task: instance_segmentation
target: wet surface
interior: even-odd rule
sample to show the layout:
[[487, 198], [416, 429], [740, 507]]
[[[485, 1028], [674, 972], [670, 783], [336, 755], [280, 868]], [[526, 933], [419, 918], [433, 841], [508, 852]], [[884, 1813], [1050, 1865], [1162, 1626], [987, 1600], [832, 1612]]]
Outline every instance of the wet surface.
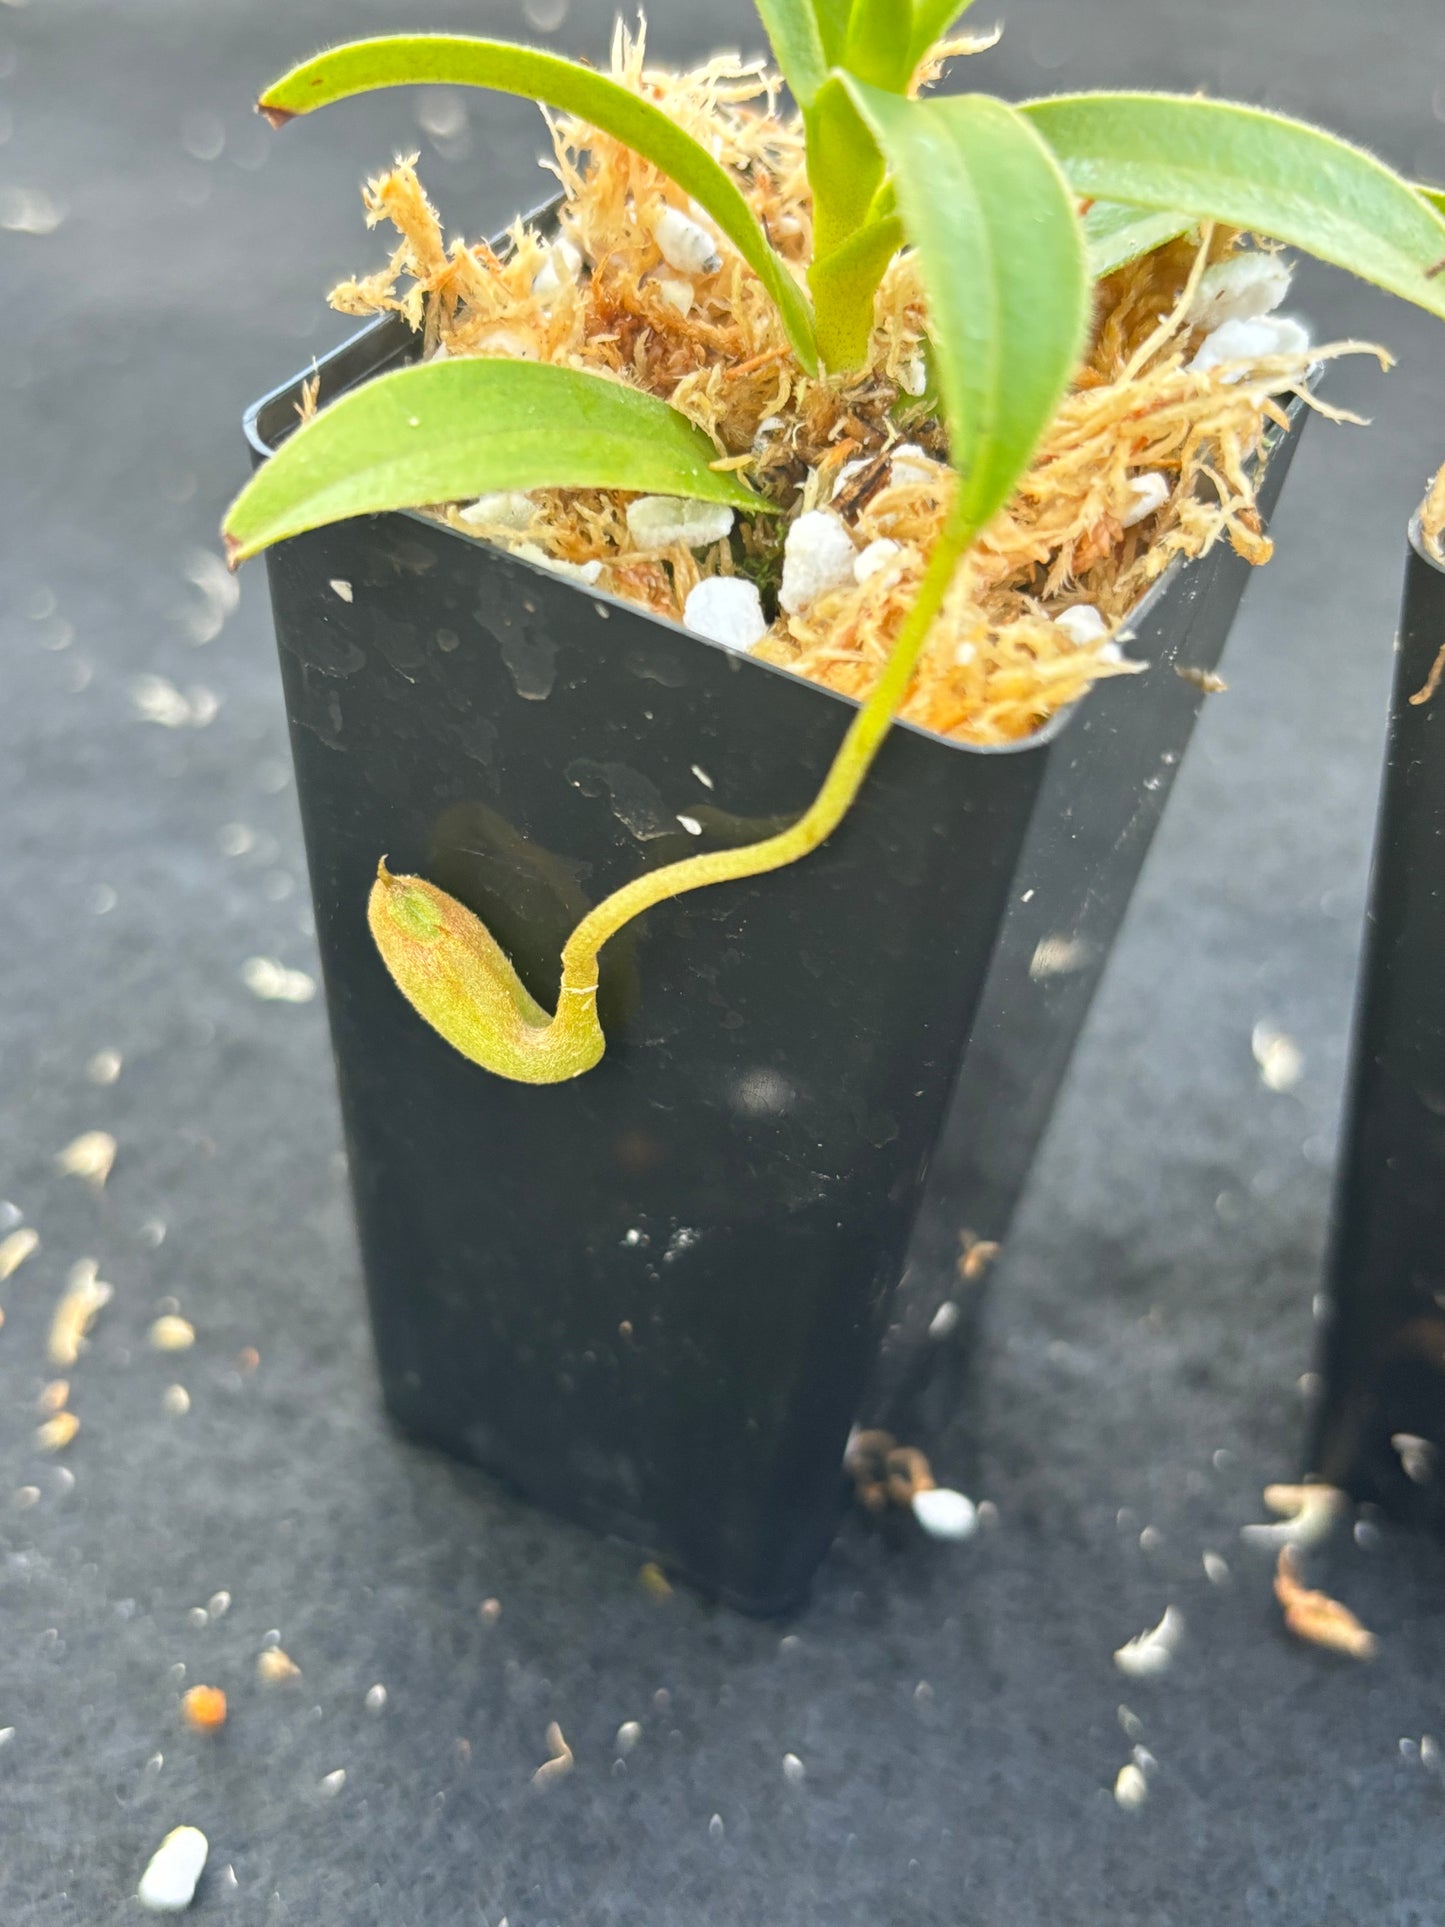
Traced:
[[[242, 473], [241, 407], [346, 332], [316, 290], [379, 257], [354, 195], [360, 175], [415, 144], [450, 223], [481, 233], [537, 197], [533, 115], [517, 102], [395, 97], [272, 136], [245, 111], [251, 88], [321, 41], [398, 24], [396, 5], [38, 1], [0, 9], [0, 408], [7, 450], [0, 782], [9, 871], [0, 963], [0, 1194], [42, 1241], [1, 1286], [0, 1919], [30, 1927], [138, 1920], [130, 1893], [166, 1832], [194, 1823], [212, 1843], [194, 1918], [370, 1927], [797, 1922], [1429, 1923], [1438, 1918], [1445, 1557], [1366, 1521], [1309, 1564], [1381, 1641], [1367, 1668], [1286, 1643], [1269, 1592], [1270, 1555], [1238, 1539], [1265, 1482], [1294, 1472], [1315, 1359], [1314, 1317], [1407, 515], [1444, 446], [1438, 325], [1312, 270], [1301, 293], [1331, 334], [1383, 338], [1402, 356], [1392, 378], [1346, 366], [1331, 392], [1377, 421], [1308, 438], [1275, 524], [1280, 556], [1254, 585], [1093, 1018], [1016, 1234], [997, 1266], [975, 1375], [934, 1466], [998, 1515], [969, 1544], [894, 1550], [850, 1527], [795, 1624], [763, 1626], [644, 1588], [628, 1556], [513, 1504], [478, 1476], [396, 1440], [380, 1417], [338, 1158], [339, 1135], [321, 1004], [248, 988], [248, 959], [316, 974], [275, 659], [259, 571], [232, 610], [214, 565], [216, 520]], [[1441, 25], [1434, 0], [1365, 15], [1342, 4], [1199, 7], [1019, 0], [992, 71], [1006, 92], [1129, 81], [1261, 97], [1345, 129], [1422, 174], [1445, 179]], [[51, 1317], [73, 1266], [90, 1257], [114, 1291], [68, 1379], [80, 1434], [57, 1454], [35, 1450]], [[664, 57], [754, 35], [745, 10], [673, 6], [657, 31]], [[1165, 1674], [1126, 1680], [1110, 1655], [1174, 1604], [1187, 1630]], [[427, 24], [535, 36], [558, 6], [436, 7]], [[1250, 1045], [1261, 1022], [1295, 1041], [1304, 1063], [1288, 1090], [1270, 1089]], [[118, 1145], [106, 1186], [57, 1171], [54, 1154], [96, 1130]], [[228, 1692], [222, 1733], [187, 1731], [179, 1694], [201, 1682]], [[601, 56], [609, 10], [575, 0], [558, 42]], [[169, 728], [136, 706], [142, 678], [164, 678], [188, 712]], [[1143, 1805], [1124, 1810], [1112, 1790], [1137, 1745], [1153, 1756]], [[263, 1684], [255, 1662], [274, 1632], [302, 1678]], [[155, 1318], [182, 1315], [197, 1335], [180, 1355], [152, 1348]], [[534, 1786], [556, 1721], [574, 1763]]]

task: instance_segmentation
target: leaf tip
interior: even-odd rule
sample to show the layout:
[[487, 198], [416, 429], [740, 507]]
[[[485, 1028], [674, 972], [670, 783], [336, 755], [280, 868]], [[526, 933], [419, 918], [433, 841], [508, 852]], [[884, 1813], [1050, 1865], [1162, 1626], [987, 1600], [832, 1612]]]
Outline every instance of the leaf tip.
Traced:
[[225, 563], [229, 573], [236, 574], [241, 564], [247, 557], [243, 542], [224, 527], [222, 531], [223, 552]]
[[266, 96], [262, 96], [256, 103], [255, 111], [268, 121], [273, 129], [280, 130], [290, 121], [298, 116], [294, 111], [270, 104]]

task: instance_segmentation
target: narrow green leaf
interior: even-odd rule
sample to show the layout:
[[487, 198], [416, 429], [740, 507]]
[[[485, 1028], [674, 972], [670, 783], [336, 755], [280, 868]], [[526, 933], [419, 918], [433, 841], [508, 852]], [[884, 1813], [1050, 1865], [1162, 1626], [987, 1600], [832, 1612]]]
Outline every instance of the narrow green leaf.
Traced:
[[909, 44], [910, 74], [930, 48], [940, 39], [971, 4], [973, 0], [913, 0], [913, 17]]
[[616, 81], [549, 53], [490, 40], [446, 35], [387, 36], [355, 42], [316, 56], [269, 87], [257, 105], [276, 124], [339, 100], [378, 89], [407, 84], [473, 85], [520, 95], [569, 113], [608, 133], [658, 166], [707, 211], [761, 280], [777, 305], [798, 358], [810, 372], [816, 369], [811, 316], [805, 295], [770, 245], [732, 176], [660, 108]]
[[254, 476], [233, 505], [223, 528], [229, 560], [239, 562], [281, 539], [348, 517], [465, 499], [483, 493], [551, 486], [619, 488], [702, 499], [770, 513], [772, 508], [729, 473], [712, 469], [717, 454], [709, 437], [664, 402], [601, 376], [546, 364], [498, 359], [471, 359], [415, 365], [378, 377], [343, 395], [288, 438]]
[[823, 83], [805, 114], [808, 177], [813, 193], [814, 263], [823, 262], [847, 241], [869, 218], [872, 204], [884, 181], [885, 163], [872, 130], [861, 116], [843, 75], [835, 73]]
[[913, 70], [908, 0], [853, 0], [841, 66], [858, 79], [893, 92], [904, 92]]
[[1022, 110], [1056, 152], [1076, 193], [1243, 227], [1304, 250], [1445, 317], [1445, 280], [1429, 274], [1445, 255], [1445, 220], [1431, 204], [1371, 154], [1312, 127], [1256, 108], [1207, 100], [1145, 94], [1087, 94], [1030, 102]]
[[896, 214], [863, 225], [827, 259], [815, 264], [809, 275], [816, 303], [819, 349], [825, 366], [832, 370], [857, 367], [866, 359], [873, 326], [875, 293], [886, 267], [905, 242], [903, 224]]
[[810, 105], [836, 57], [826, 46], [821, 22], [810, 0], [756, 0], [757, 9], [779, 67], [799, 107], [805, 108]]
[[1185, 233], [1198, 224], [1193, 217], [1172, 212], [1158, 212], [1107, 201], [1095, 201], [1082, 220], [1091, 276], [1098, 280]]
[[949, 435], [951, 463], [961, 473], [959, 510], [971, 532], [981, 528], [1008, 499], [1068, 386], [1085, 342], [1089, 296], [1085, 253], [1073, 197], [1050, 150], [1014, 108], [987, 96], [967, 95], [910, 101], [853, 82], [852, 90], [892, 165], [905, 229], [917, 253]]
[[840, 64], [855, 0], [813, 0], [813, 9], [817, 22], [827, 68]]
[[1435, 209], [1445, 216], [1445, 189], [1419, 184], [1416, 191]]

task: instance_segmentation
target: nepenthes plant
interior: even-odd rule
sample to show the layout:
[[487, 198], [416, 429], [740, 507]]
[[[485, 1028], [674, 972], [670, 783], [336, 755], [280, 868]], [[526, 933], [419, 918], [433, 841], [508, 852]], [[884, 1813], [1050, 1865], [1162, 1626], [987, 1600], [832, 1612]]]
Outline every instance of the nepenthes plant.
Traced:
[[[258, 106], [274, 124], [377, 88], [422, 84], [484, 87], [524, 96], [587, 123], [653, 163], [676, 192], [663, 211], [684, 243], [732, 248], [774, 303], [789, 353], [803, 371], [846, 383], [867, 359], [879, 286], [900, 251], [911, 251], [927, 307], [928, 396], [942, 424], [953, 478], [950, 502], [910, 606], [811, 806], [789, 827], [743, 847], [711, 850], [638, 876], [586, 913], [565, 943], [557, 1011], [537, 1004], [497, 941], [467, 908], [426, 880], [379, 870], [368, 907], [371, 931], [393, 979], [421, 1016], [464, 1056], [502, 1077], [542, 1085], [588, 1072], [606, 1049], [597, 1014], [598, 952], [622, 927], [664, 898], [793, 864], [825, 841], [846, 814], [892, 722], [962, 558], [1011, 497], [1072, 382], [1088, 337], [1094, 283], [1175, 238], [1216, 223], [1312, 254], [1445, 318], [1445, 192], [1415, 186], [1363, 150], [1302, 122], [1244, 105], [1144, 93], [1079, 93], [1012, 105], [983, 93], [927, 94], [945, 55], [975, 49], [944, 38], [962, 10], [957, 0], [759, 0], [759, 13], [804, 127], [813, 232], [805, 285], [765, 231], [734, 173], [639, 88], [546, 52], [485, 39], [431, 35], [372, 38], [317, 55], [268, 88]], [[661, 398], [589, 370], [499, 355], [425, 361], [382, 376], [341, 397], [299, 428], [261, 468], [227, 515], [224, 535], [233, 565], [280, 540], [349, 516], [426, 506], [490, 492], [553, 488], [624, 490], [726, 505], [760, 518], [788, 512], [751, 488], [705, 432]]]

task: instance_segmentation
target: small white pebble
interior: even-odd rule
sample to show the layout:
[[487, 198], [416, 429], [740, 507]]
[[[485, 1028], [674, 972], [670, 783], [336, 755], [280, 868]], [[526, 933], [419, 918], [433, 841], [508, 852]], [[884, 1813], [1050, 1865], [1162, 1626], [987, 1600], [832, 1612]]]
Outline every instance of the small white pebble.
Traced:
[[1412, 1483], [1428, 1483], [1433, 1476], [1435, 1465], [1435, 1447], [1427, 1438], [1403, 1432], [1391, 1434], [1391, 1445], [1399, 1458], [1402, 1469]]
[[683, 615], [685, 626], [707, 639], [741, 651], [749, 650], [767, 633], [768, 627], [757, 585], [743, 577], [712, 576], [704, 578], [695, 585], [686, 598]]
[[798, 517], [788, 531], [784, 549], [784, 565], [778, 601], [788, 614], [800, 614], [823, 594], [851, 583], [857, 551], [850, 533], [839, 517], [828, 510], [812, 510]]
[[1113, 1790], [1115, 1800], [1120, 1807], [1131, 1810], [1139, 1808], [1148, 1798], [1148, 1787], [1145, 1775], [1138, 1765], [1132, 1761], [1122, 1766], [1116, 1778]]
[[854, 579], [860, 585], [864, 584], [882, 569], [901, 551], [902, 545], [891, 538], [879, 537], [869, 542], [862, 551], [857, 554], [852, 564]]
[[1418, 1746], [1416, 1741], [1409, 1737], [1401, 1737], [1398, 1742], [1398, 1748], [1401, 1758], [1413, 1764], [1418, 1758]]
[[511, 553], [567, 579], [574, 580], [588, 586], [594, 585], [600, 577], [603, 565], [601, 561], [596, 559], [580, 564], [551, 557], [533, 542], [523, 542], [514, 547]]
[[691, 835], [697, 836], [702, 834], [703, 825], [697, 818], [684, 813], [678, 813], [676, 819], [680, 825]]
[[782, 1766], [784, 1776], [791, 1784], [800, 1784], [805, 1777], [806, 1770], [803, 1762], [798, 1756], [790, 1752], [783, 1757]]
[[1131, 502], [1121, 517], [1121, 525], [1125, 528], [1133, 527], [1157, 512], [1169, 499], [1172, 490], [1168, 478], [1159, 472], [1146, 472], [1131, 477], [1129, 483]]
[[210, 1624], [210, 1616], [208, 1610], [204, 1607], [198, 1606], [190, 1609], [187, 1614], [187, 1622], [194, 1630], [203, 1630]]
[[14, 1496], [14, 1503], [17, 1510], [28, 1510], [40, 1501], [41, 1494], [40, 1489], [32, 1484], [17, 1489]]
[[1172, 1604], [1166, 1609], [1158, 1625], [1137, 1635], [1113, 1654], [1115, 1666], [1128, 1677], [1147, 1678], [1160, 1675], [1169, 1667], [1184, 1630], [1184, 1619]]
[[369, 1688], [363, 1700], [367, 1711], [375, 1713], [384, 1709], [387, 1703], [388, 1696], [386, 1687], [380, 1683], [376, 1683]]
[[1293, 1038], [1266, 1020], [1261, 1020], [1253, 1026], [1251, 1037], [1251, 1051], [1259, 1068], [1261, 1080], [1269, 1090], [1279, 1093], [1287, 1093], [1297, 1085], [1304, 1072], [1305, 1060], [1303, 1053]]
[[895, 485], [935, 484], [945, 472], [943, 465], [936, 462], [918, 445], [911, 443], [901, 443], [890, 452], [890, 484]]
[[164, 1391], [162, 1398], [162, 1410], [168, 1416], [178, 1417], [186, 1415], [191, 1409], [190, 1396], [184, 1387], [178, 1384], [173, 1384]]
[[1310, 333], [1298, 322], [1287, 317], [1261, 316], [1254, 319], [1227, 320], [1208, 335], [1188, 366], [1189, 372], [1206, 373], [1227, 364], [1243, 364], [1223, 379], [1232, 382], [1244, 379], [1248, 372], [1248, 365], [1270, 357], [1303, 355], [1310, 347]]
[[1236, 253], [1210, 266], [1203, 276], [1186, 317], [1193, 326], [1213, 330], [1230, 321], [1253, 319], [1275, 311], [1289, 294], [1293, 271], [1278, 253], [1256, 252]]
[[1340, 1490], [1326, 1484], [1301, 1486], [1271, 1485], [1264, 1490], [1264, 1503], [1280, 1517], [1276, 1523], [1250, 1524], [1242, 1527], [1240, 1536], [1246, 1543], [1272, 1550], [1288, 1545], [1303, 1549], [1317, 1545], [1327, 1538], [1348, 1501]]
[[713, 237], [698, 223], [671, 206], [663, 205], [652, 220], [652, 235], [667, 264], [681, 274], [696, 276], [714, 274], [721, 266], [721, 258]]
[[288, 968], [275, 959], [264, 957], [251, 957], [242, 965], [241, 978], [246, 987], [260, 1000], [298, 1004], [308, 1002], [316, 995], [316, 981], [304, 971]]
[[1120, 1704], [1116, 1710], [1116, 1714], [1120, 1727], [1132, 1743], [1141, 1739], [1144, 1730], [1142, 1720], [1126, 1705]]
[[972, 1501], [961, 1493], [947, 1488], [933, 1487], [913, 1494], [911, 1508], [919, 1524], [930, 1537], [952, 1541], [962, 1541], [971, 1537], [977, 1528], [977, 1510]]
[[582, 262], [582, 255], [576, 246], [566, 236], [561, 236], [548, 247], [543, 265], [532, 280], [532, 292], [539, 296], [555, 293], [563, 286], [574, 283]]
[[709, 1821], [709, 1834], [712, 1839], [719, 1840], [723, 1838], [725, 1830], [724, 1823], [719, 1813], [713, 1813]]
[[183, 1826], [171, 1831], [165, 1838], [145, 1869], [137, 1891], [137, 1897], [142, 1907], [155, 1912], [180, 1912], [189, 1908], [208, 1856], [209, 1844], [205, 1834], [193, 1827]]
[[40, 1246], [39, 1234], [31, 1227], [22, 1227], [11, 1232], [0, 1241], [0, 1281], [8, 1280]]
[[217, 1619], [224, 1616], [230, 1609], [232, 1602], [232, 1597], [229, 1591], [222, 1589], [214, 1593], [207, 1602], [207, 1611], [212, 1619]]
[[354, 597], [353, 585], [348, 579], [330, 579], [329, 585], [334, 594], [340, 599], [349, 604], [353, 603]]
[[615, 1742], [619, 1755], [626, 1756], [634, 1749], [642, 1737], [642, 1727], [637, 1721], [628, 1721], [621, 1724], [617, 1731]]
[[954, 647], [953, 658], [954, 665], [958, 667], [968, 667], [977, 657], [977, 646], [971, 642], [960, 642]]
[[1076, 646], [1085, 647], [1106, 637], [1110, 627], [1096, 606], [1088, 604], [1080, 604], [1063, 611], [1053, 618], [1054, 623]]
[[1438, 1770], [1440, 1763], [1440, 1747], [1432, 1736], [1427, 1734], [1422, 1736], [1419, 1745], [1419, 1763], [1428, 1770]]
[[14, 1726], [8, 1726], [0, 1729], [0, 1749], [8, 1745], [14, 1738], [16, 1730]]
[[86, 1075], [94, 1084], [107, 1086], [116, 1082], [121, 1072], [123, 1059], [120, 1052], [112, 1049], [105, 1049], [94, 1054], [86, 1065]]
[[163, 1352], [177, 1352], [187, 1350], [194, 1344], [196, 1335], [193, 1326], [184, 1318], [174, 1315], [166, 1315], [156, 1319], [150, 1328], [149, 1339], [153, 1348]]
[[104, 1187], [114, 1163], [117, 1151], [116, 1139], [107, 1132], [97, 1130], [84, 1133], [75, 1139], [56, 1155], [55, 1161], [62, 1174], [81, 1176], [99, 1189]]
[[459, 519], [470, 526], [483, 527], [489, 526], [520, 532], [530, 527], [537, 513], [536, 505], [529, 494], [517, 491], [501, 491], [484, 494], [457, 510]]
[[734, 527], [734, 510], [728, 505], [686, 498], [652, 495], [641, 497], [628, 505], [625, 512], [628, 529], [634, 543], [641, 549], [655, 549], [681, 545], [690, 548], [704, 547], [726, 538]]
[[662, 298], [680, 314], [685, 316], [691, 311], [695, 300], [695, 291], [692, 283], [683, 277], [659, 276], [655, 277], [652, 284]]
[[1221, 1587], [1229, 1583], [1230, 1577], [1230, 1569], [1226, 1560], [1216, 1552], [1206, 1551], [1202, 1556], [1203, 1567], [1207, 1577], [1212, 1584]]
[[935, 1341], [944, 1339], [953, 1333], [958, 1326], [960, 1314], [957, 1304], [953, 1301], [945, 1301], [934, 1314], [928, 1328], [928, 1336]]
[[338, 1768], [325, 1775], [319, 1783], [319, 1789], [324, 1797], [334, 1797], [339, 1794], [345, 1785], [347, 1777], [346, 1770]]

